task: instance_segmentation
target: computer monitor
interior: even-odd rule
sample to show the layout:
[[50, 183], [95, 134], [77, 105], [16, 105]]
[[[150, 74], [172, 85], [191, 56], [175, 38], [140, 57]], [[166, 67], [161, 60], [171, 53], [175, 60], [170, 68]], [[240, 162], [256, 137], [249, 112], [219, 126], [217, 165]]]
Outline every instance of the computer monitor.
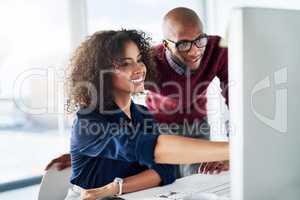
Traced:
[[231, 187], [233, 200], [275, 200], [279, 199], [294, 200], [300, 200], [300, 11], [263, 8], [238, 8], [233, 10], [228, 37], [229, 59], [229, 73], [230, 117], [232, 131], [230, 136], [231, 152]]

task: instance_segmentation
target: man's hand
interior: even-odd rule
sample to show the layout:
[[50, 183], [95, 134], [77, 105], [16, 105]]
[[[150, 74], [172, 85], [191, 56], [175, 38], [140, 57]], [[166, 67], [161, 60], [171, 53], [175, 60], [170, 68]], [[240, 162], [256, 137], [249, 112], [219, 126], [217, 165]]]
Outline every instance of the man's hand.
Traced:
[[70, 154], [64, 154], [54, 159], [46, 166], [45, 170], [48, 170], [51, 166], [56, 165], [56, 167], [58, 170], [62, 170], [71, 166], [71, 159]]
[[202, 163], [199, 168], [198, 171], [198, 173], [209, 174], [207, 173], [212, 174], [218, 174], [222, 172], [223, 171], [228, 171], [229, 169], [229, 161], [220, 161], [218, 162], [210, 162]]
[[81, 196], [81, 200], [95, 200], [98, 198], [111, 197], [119, 193], [119, 188], [118, 183], [113, 182], [101, 187], [93, 189], [83, 190], [82, 189]]

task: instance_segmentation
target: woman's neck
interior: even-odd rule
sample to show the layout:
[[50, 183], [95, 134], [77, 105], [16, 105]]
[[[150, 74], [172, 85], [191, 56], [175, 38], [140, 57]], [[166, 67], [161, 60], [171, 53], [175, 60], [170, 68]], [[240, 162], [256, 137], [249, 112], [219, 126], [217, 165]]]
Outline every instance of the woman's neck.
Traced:
[[131, 105], [131, 97], [130, 93], [114, 92], [114, 100], [115, 102], [124, 113], [131, 119], [130, 107]]

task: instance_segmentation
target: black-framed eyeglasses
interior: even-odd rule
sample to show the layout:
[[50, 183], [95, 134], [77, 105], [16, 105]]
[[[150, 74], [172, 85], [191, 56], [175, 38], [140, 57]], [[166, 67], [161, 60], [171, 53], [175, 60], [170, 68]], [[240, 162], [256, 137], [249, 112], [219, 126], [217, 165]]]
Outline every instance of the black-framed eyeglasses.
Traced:
[[208, 41], [208, 36], [206, 34], [202, 34], [195, 39], [191, 41], [189, 40], [181, 40], [177, 42], [171, 41], [173, 40], [166, 39], [167, 42], [170, 42], [174, 44], [176, 48], [179, 52], [187, 52], [191, 49], [193, 44], [195, 44], [197, 48], [202, 48], [206, 46]]

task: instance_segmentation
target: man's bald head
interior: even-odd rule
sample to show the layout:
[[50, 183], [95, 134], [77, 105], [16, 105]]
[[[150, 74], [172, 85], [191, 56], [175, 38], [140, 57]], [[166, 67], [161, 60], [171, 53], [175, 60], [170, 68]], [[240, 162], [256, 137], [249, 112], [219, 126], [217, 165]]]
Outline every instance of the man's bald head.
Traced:
[[198, 28], [202, 33], [203, 27], [202, 23], [199, 17], [196, 13], [196, 12], [188, 8], [182, 7], [178, 7], [171, 10], [164, 16], [163, 21], [163, 35], [165, 39], [171, 39], [178, 36], [180, 34], [185, 31], [187, 31], [194, 28]]

